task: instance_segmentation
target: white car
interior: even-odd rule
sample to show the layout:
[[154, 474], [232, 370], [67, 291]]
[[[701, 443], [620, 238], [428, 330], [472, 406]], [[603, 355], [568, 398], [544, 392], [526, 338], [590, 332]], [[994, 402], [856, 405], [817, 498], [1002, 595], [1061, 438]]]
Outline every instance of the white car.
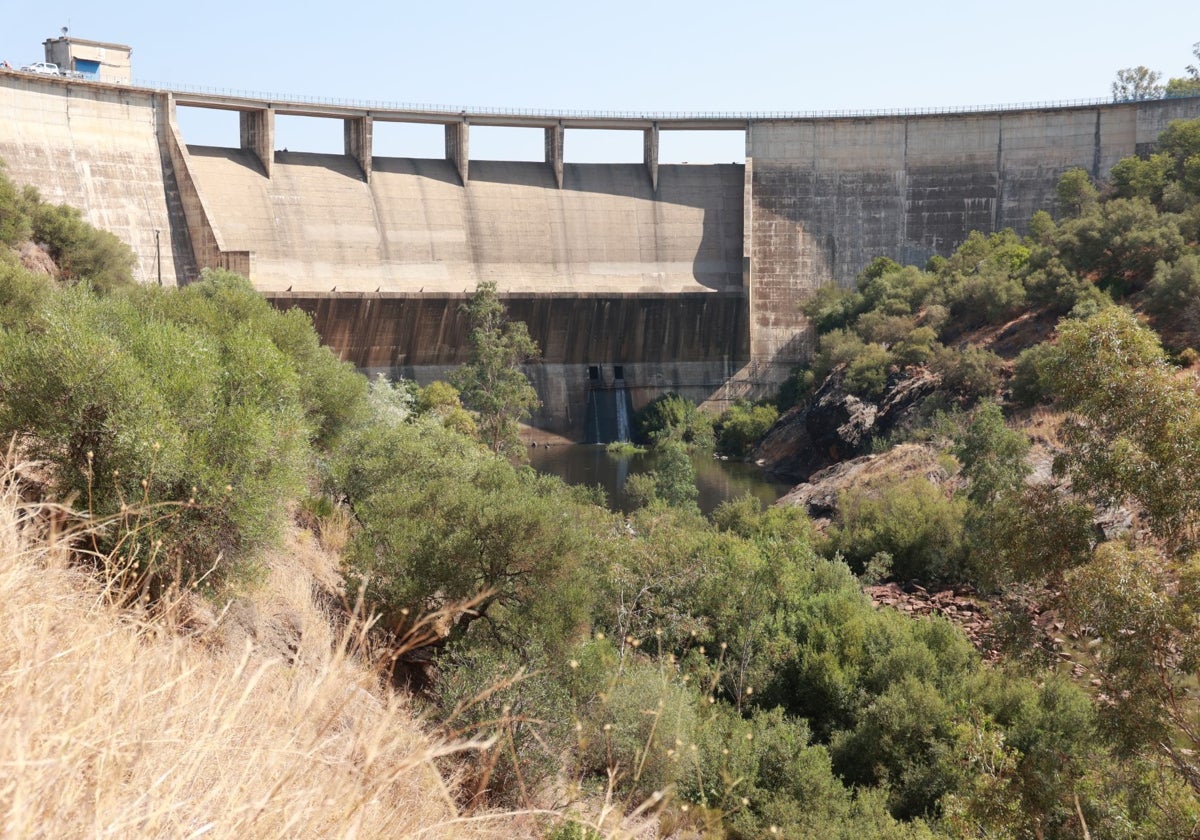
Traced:
[[60, 70], [56, 64], [45, 62], [37, 62], [19, 68], [23, 72], [27, 72], [46, 75], [61, 76]]

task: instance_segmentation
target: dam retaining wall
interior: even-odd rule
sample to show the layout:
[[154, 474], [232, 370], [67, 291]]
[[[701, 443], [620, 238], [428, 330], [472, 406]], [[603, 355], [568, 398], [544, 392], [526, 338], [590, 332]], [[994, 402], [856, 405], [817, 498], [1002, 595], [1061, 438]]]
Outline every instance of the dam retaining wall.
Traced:
[[[46, 199], [78, 206], [88, 221], [114, 233], [135, 249], [139, 282], [187, 283], [209, 266], [244, 273], [275, 305], [304, 307], [329, 345], [361, 368], [429, 381], [463, 361], [467, 338], [459, 305], [481, 281], [493, 281], [514, 318], [527, 322], [544, 358], [529, 370], [544, 404], [534, 423], [579, 438], [587, 389], [612, 386], [617, 368], [638, 405], [669, 389], [717, 407], [736, 396], [764, 396], [809, 352], [812, 335], [798, 306], [825, 282], [849, 285], [876, 255], [921, 265], [933, 254], [948, 255], [973, 230], [1023, 229], [1033, 211], [1055, 209], [1055, 186], [1063, 171], [1080, 166], [1100, 180], [1122, 156], [1147, 152], [1170, 120], [1200, 116], [1200, 98], [927, 115], [798, 118], [541, 115], [389, 110], [172, 92], [0, 71], [0, 153], [14, 182], [36, 186]], [[658, 162], [660, 130], [744, 130], [745, 164], [668, 165]], [[645, 158], [641, 164], [571, 164], [563, 160], [564, 131], [591, 128], [643, 131]], [[546, 137], [544, 164], [470, 160], [471, 124], [542, 128]], [[441, 123], [446, 131], [446, 159], [388, 158], [371, 153], [374, 121]], [[344, 119], [345, 155], [291, 152], [274, 148], [276, 114]], [[174, 119], [177, 105], [239, 110], [239, 148], [188, 146]]]

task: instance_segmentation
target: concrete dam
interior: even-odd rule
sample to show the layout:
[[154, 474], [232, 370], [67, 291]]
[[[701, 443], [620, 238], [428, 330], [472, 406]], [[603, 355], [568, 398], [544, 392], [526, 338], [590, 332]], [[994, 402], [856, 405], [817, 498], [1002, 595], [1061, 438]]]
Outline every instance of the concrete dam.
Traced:
[[[14, 182], [36, 186], [46, 199], [78, 206], [89, 222], [112, 231], [135, 249], [140, 282], [186, 284], [210, 266], [243, 273], [275, 306], [304, 308], [329, 346], [361, 369], [430, 381], [464, 360], [466, 326], [458, 308], [480, 281], [494, 280], [512, 318], [525, 321], [544, 354], [528, 371], [543, 401], [533, 426], [582, 440], [590, 394], [629, 396], [635, 408], [667, 390], [715, 405], [771, 389], [807, 351], [812, 337], [797, 306], [823, 282], [850, 284], [863, 266], [879, 254], [918, 264], [954, 249], [971, 230], [1023, 229], [1034, 210], [1054, 210], [1056, 181], [1064, 170], [1081, 166], [1100, 179], [1121, 157], [1148, 150], [1170, 120], [1200, 116], [1200, 98], [939, 114], [787, 118], [475, 113], [361, 107], [241, 98], [0, 72], [0, 156]], [[745, 164], [660, 165], [659, 137], [666, 130], [744, 130]], [[564, 133], [589, 128], [642, 132], [642, 163], [574, 164], [563, 160]], [[545, 132], [545, 162], [472, 161], [469, 142], [472, 125], [537, 128]], [[372, 132], [377, 121], [444, 125], [447, 154], [438, 160], [374, 156]], [[291, 152], [275, 148], [276, 115], [334, 118], [344, 121], [344, 155]], [[175, 119], [180, 106], [236, 111], [240, 130], [236, 149], [188, 145]]]

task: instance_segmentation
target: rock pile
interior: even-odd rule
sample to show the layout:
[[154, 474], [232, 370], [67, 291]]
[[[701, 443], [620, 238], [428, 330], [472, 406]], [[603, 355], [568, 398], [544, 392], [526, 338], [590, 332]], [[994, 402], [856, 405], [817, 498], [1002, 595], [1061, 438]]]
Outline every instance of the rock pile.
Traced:
[[893, 608], [912, 616], [941, 616], [962, 630], [987, 661], [996, 661], [1000, 657], [991, 607], [988, 601], [970, 586], [957, 586], [931, 591], [912, 581], [904, 583], [895, 582], [863, 587], [876, 605]]

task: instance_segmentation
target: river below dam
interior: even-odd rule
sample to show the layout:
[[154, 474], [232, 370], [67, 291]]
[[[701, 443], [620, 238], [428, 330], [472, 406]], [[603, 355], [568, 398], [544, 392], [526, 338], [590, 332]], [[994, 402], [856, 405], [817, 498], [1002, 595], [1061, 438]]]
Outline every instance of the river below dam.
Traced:
[[[655, 465], [655, 455], [651, 453], [618, 456], [608, 454], [605, 446], [580, 444], [530, 448], [530, 466], [539, 472], [558, 476], [568, 483], [578, 485], [598, 485], [604, 489], [610, 510], [629, 512], [632, 506], [622, 490], [629, 475], [651, 471]], [[792, 488], [791, 484], [774, 479], [756, 465], [740, 461], [715, 459], [712, 455], [694, 454], [692, 460], [696, 473], [699, 508], [707, 516], [724, 501], [751, 493], [765, 505], [770, 505]]]

